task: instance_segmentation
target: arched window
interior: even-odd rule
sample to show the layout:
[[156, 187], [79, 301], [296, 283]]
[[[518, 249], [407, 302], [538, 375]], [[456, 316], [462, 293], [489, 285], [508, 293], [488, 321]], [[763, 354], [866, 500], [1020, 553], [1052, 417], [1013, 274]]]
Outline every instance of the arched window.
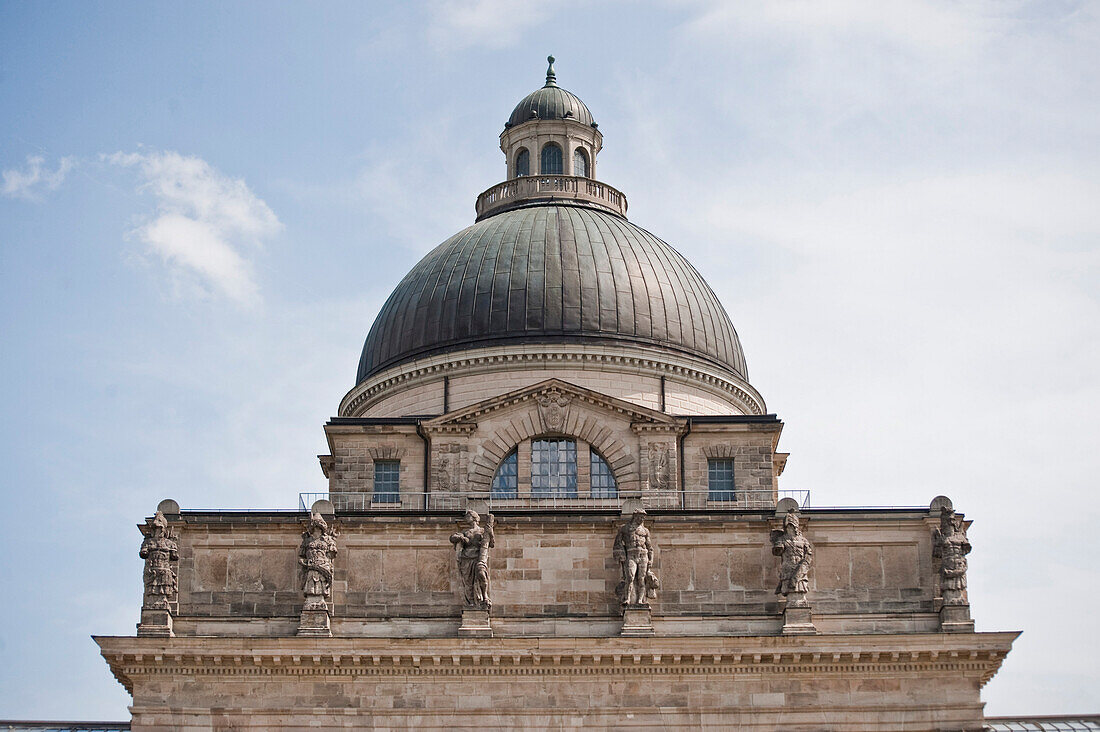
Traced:
[[493, 479], [491, 487], [491, 498], [504, 499], [517, 499], [518, 491], [517, 451], [513, 450], [509, 455], [505, 457], [498, 467]]
[[574, 176], [584, 177], [588, 177], [588, 165], [587, 156], [584, 150], [578, 147], [574, 152], [574, 157], [573, 164], [574, 170], [573, 172]]
[[547, 175], [561, 175], [563, 172], [563, 160], [562, 149], [555, 143], [550, 142], [542, 148], [540, 173]]
[[591, 497], [596, 498], [617, 498], [617, 487], [613, 472], [610, 466], [604, 458], [593, 449], [591, 455], [590, 475], [591, 485]]
[[516, 156], [515, 165], [515, 177], [530, 175], [530, 156], [529, 152], [526, 148], [522, 148]]
[[577, 453], [575, 441], [566, 439], [537, 439], [532, 441], [531, 470], [531, 497], [558, 497], [575, 498], [577, 494]]

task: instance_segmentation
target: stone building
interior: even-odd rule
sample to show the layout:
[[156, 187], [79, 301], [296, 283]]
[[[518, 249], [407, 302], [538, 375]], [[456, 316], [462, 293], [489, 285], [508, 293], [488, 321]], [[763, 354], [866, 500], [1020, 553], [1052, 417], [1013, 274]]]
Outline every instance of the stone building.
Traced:
[[594, 177], [603, 136], [585, 103], [557, 85], [552, 62], [544, 85], [517, 104], [500, 137], [508, 179], [477, 196], [475, 222], [434, 249], [396, 286], [367, 335], [355, 384], [324, 428], [330, 451], [319, 459], [329, 490], [302, 498], [301, 511], [189, 511], [166, 499], [142, 526], [146, 593], [136, 637], [96, 637], [112, 672], [133, 696], [133, 729], [303, 729], [315, 727], [705, 727], [747, 730], [981, 730], [984, 722], [980, 690], [998, 669], [1017, 633], [975, 631], [966, 594], [967, 520], [941, 495], [923, 509], [812, 508], [805, 492], [779, 487], [787, 456], [778, 448], [783, 425], [750, 382], [742, 348], [728, 315], [698, 271], [671, 246], [628, 220], [626, 196]]

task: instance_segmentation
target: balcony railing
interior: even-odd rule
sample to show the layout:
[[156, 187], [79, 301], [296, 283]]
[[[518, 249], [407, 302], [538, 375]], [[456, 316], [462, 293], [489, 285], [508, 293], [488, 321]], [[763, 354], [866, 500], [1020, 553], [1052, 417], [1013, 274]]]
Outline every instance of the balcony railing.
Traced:
[[[777, 491], [722, 491], [692, 490], [646, 491], [606, 497], [595, 497], [588, 495], [519, 495], [515, 497], [478, 496], [488, 502], [489, 511], [526, 510], [561, 510], [565, 511], [620, 510], [627, 499], [640, 499], [643, 508], [658, 510], [717, 511], [770, 509], [782, 498], [793, 498], [803, 509], [810, 506], [810, 490], [785, 490]], [[468, 495], [457, 493], [430, 493], [400, 492], [396, 494], [375, 494], [367, 492], [299, 493], [299, 510], [308, 511], [317, 500], [329, 500], [338, 512], [350, 511], [383, 513], [397, 511], [464, 511], [467, 505]]]
[[540, 175], [536, 176], [523, 176], [497, 184], [479, 195], [475, 204], [476, 216], [479, 220], [487, 215], [531, 201], [572, 201], [605, 209], [625, 217], [627, 210], [627, 200], [624, 194], [610, 186], [586, 177], [555, 175]]

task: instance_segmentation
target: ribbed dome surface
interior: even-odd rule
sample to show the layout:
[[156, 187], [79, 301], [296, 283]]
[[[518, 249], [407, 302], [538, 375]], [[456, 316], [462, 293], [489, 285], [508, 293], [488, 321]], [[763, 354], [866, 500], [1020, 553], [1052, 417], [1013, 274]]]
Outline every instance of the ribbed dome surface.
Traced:
[[573, 113], [569, 118], [585, 125], [591, 125], [594, 121], [591, 113], [583, 101], [570, 92], [555, 85], [541, 88], [523, 98], [515, 107], [509, 119], [509, 126], [519, 125], [532, 119], [532, 110], [536, 111], [538, 120], [566, 119], [566, 113]]
[[399, 284], [382, 308], [366, 339], [358, 371], [358, 383], [386, 368], [427, 355], [457, 349], [513, 343], [633, 342], [660, 346], [701, 357], [747, 380], [747, 371], [739, 340], [727, 314], [709, 286], [685, 258], [664, 242], [615, 214], [566, 205], [543, 205], [513, 210], [489, 217], [456, 234], [424, 257]]

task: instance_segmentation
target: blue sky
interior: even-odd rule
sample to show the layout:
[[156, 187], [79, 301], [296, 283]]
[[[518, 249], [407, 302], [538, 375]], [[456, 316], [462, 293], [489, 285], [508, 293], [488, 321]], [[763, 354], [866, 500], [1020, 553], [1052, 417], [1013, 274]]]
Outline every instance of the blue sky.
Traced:
[[972, 519], [971, 599], [979, 630], [1025, 630], [1004, 667], [983, 693], [990, 713], [1096, 712], [1100, 643], [1089, 614], [1100, 602], [1096, 533], [1100, 379], [1100, 6], [1095, 2], [795, 2], [531, 3], [480, 0], [418, 3], [0, 3], [0, 456], [6, 516], [0, 563], [0, 717], [125, 719], [127, 699], [88, 636], [133, 633], [140, 603], [139, 522], [166, 496], [186, 507], [294, 507], [298, 492], [325, 489], [315, 456], [325, 448], [321, 427], [353, 382], [359, 351], [378, 307], [404, 273], [435, 244], [472, 222], [475, 195], [505, 177], [497, 137], [514, 103], [542, 83], [547, 52], [556, 54], [559, 83], [588, 102], [606, 138], [598, 176], [628, 194], [632, 221], [668, 240], [697, 265], [727, 307], [744, 344], [752, 381], [787, 425], [781, 446], [792, 453], [782, 486], [811, 489], [815, 505], [923, 505], [942, 492]]

